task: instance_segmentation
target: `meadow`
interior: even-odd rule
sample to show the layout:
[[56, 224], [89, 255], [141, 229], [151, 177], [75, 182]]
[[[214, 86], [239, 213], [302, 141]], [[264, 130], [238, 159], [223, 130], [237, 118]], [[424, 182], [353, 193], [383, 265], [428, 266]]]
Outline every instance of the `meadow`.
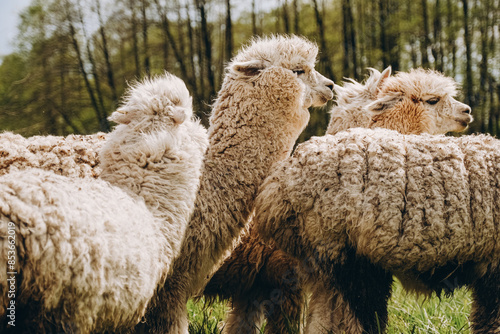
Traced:
[[[471, 308], [471, 292], [464, 288], [456, 291], [452, 297], [443, 296], [439, 298], [434, 295], [428, 298], [417, 297], [404, 291], [400, 283], [396, 280], [393, 287], [393, 294], [389, 304], [389, 322], [386, 334], [470, 334], [470, 325], [468, 318]], [[224, 315], [229, 309], [229, 305], [221, 302], [206, 306], [202, 298], [199, 302], [190, 301], [188, 306], [189, 312], [190, 326], [189, 330], [190, 334], [218, 334], [222, 332]], [[298, 331], [290, 331], [290, 334], [294, 334]]]

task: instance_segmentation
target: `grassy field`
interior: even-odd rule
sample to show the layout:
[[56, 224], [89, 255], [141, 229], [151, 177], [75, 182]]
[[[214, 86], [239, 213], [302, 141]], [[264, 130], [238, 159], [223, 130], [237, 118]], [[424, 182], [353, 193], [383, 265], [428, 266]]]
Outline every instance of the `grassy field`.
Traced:
[[[452, 298], [441, 298], [433, 297], [425, 300], [421, 299], [417, 300], [415, 296], [410, 294], [406, 294], [399, 282], [395, 282], [393, 290], [393, 294], [389, 306], [389, 324], [386, 334], [470, 334], [468, 318], [470, 311], [471, 300], [470, 293], [464, 289], [457, 291]], [[205, 308], [204, 301], [196, 302], [190, 301], [189, 307], [190, 331], [191, 334], [204, 334], [221, 333], [224, 315], [229, 308], [221, 302]]]

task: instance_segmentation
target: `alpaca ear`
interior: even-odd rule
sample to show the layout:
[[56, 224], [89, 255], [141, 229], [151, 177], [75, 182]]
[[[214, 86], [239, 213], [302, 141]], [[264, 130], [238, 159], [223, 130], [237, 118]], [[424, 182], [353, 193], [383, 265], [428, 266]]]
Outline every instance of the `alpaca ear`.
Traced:
[[375, 69], [369, 67], [370, 73], [371, 71], [370, 76], [366, 83], [366, 87], [374, 99], [382, 87], [382, 85], [389, 76], [390, 78], [391, 72], [391, 66], [389, 66], [381, 73]]
[[173, 115], [172, 117], [173, 121], [177, 124], [181, 124], [182, 123], [186, 120], [188, 116], [187, 114], [187, 110], [183, 108], [176, 107], [173, 111]]
[[403, 93], [401, 92], [392, 92], [376, 100], [368, 105], [367, 108], [371, 112], [379, 114], [384, 112], [387, 110], [392, 108], [403, 99]]
[[391, 66], [389, 66], [381, 72], [381, 77], [378, 82], [377, 86], [381, 86], [379, 85], [388, 78], [391, 74], [392, 69]]
[[131, 120], [129, 115], [128, 112], [119, 108], [111, 114], [108, 118], [109, 121], [112, 121], [119, 124], [129, 124]]
[[231, 65], [230, 69], [233, 73], [245, 76], [255, 76], [259, 74], [259, 72], [266, 68], [267, 63], [263, 60], [249, 60], [251, 61], [241, 62], [235, 62]]

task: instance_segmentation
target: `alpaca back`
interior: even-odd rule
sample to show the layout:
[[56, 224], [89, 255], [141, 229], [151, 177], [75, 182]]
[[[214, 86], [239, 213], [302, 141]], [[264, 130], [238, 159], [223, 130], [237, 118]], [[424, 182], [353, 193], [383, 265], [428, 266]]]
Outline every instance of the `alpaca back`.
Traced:
[[98, 133], [90, 135], [69, 135], [65, 137], [51, 136], [36, 136], [25, 138], [20, 135], [8, 132], [0, 133], [0, 175], [8, 173], [12, 171], [21, 170], [29, 168], [40, 168], [46, 170], [50, 170], [57, 174], [72, 177], [97, 177], [100, 173], [98, 154], [106, 138], [106, 134], [102, 133]]
[[[500, 238], [497, 219], [500, 215], [498, 200], [500, 192], [497, 186], [500, 173], [500, 142], [492, 137], [481, 135], [456, 138], [452, 137], [424, 135], [404, 135], [388, 130], [353, 129], [336, 135], [314, 138], [298, 147], [292, 158], [283, 163], [266, 182], [257, 200], [257, 219], [260, 231], [264, 236], [281, 235], [276, 240], [284, 250], [300, 257], [308, 249], [294, 249], [292, 234], [297, 234], [299, 238], [328, 249], [326, 257], [334, 260], [350, 245], [355, 245], [358, 253], [391, 271], [414, 270], [425, 272], [439, 265], [445, 265], [451, 261], [462, 263], [491, 257], [499, 251], [496, 239]], [[293, 225], [289, 217], [295, 217]]]

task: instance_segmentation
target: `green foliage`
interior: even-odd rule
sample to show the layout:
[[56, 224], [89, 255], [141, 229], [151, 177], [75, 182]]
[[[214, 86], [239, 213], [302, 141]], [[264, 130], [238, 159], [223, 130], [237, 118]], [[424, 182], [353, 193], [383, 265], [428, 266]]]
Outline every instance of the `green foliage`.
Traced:
[[[185, 80], [192, 95], [195, 109], [206, 126], [211, 105], [220, 86], [227, 61], [225, 27], [226, 5], [215, 1], [175, 0], [108, 1], [96, 0], [33, 0], [31, 5], [21, 15], [16, 52], [4, 58], [0, 67], [0, 130], [8, 129], [27, 135], [42, 133], [62, 134], [73, 133], [87, 133], [108, 129], [105, 119], [116, 107], [129, 82], [168, 70]], [[254, 29], [259, 36], [274, 33], [298, 33], [316, 41], [321, 49], [317, 69], [338, 83], [343, 76], [363, 80], [369, 66], [380, 70], [391, 64], [394, 70], [407, 70], [414, 67], [425, 66], [443, 71], [464, 85], [463, 100], [471, 104], [475, 120], [469, 132], [500, 133], [500, 45], [498, 32], [500, 0], [467, 1], [469, 11], [464, 10], [463, 1], [441, 0], [400, 1], [394, 0], [307, 0], [274, 1], [262, 3], [258, 1], [238, 2], [231, 1], [233, 54], [252, 37]], [[300, 140], [324, 133], [329, 119], [326, 108], [311, 110], [311, 123]], [[470, 45], [465, 45], [465, 16], [467, 16]], [[466, 59], [466, 50], [472, 51], [470, 60]], [[142, 3], [146, 7], [143, 16]]]

